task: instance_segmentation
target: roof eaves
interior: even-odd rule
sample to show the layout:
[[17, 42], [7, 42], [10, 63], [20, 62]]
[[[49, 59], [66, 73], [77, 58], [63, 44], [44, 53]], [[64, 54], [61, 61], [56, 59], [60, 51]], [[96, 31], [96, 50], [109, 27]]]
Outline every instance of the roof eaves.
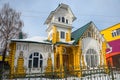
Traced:
[[44, 24], [48, 24], [49, 21], [52, 17], [54, 15], [55, 11], [52, 11], [48, 17], [47, 18], [45, 22], [44, 23]]
[[57, 42], [54, 44], [62, 44], [69, 45], [73, 45], [65, 42]]
[[20, 42], [31, 43], [35, 43], [42, 44], [46, 44], [51, 45], [51, 43], [40, 42], [32, 41], [25, 41], [15, 40], [11, 40], [11, 42]]

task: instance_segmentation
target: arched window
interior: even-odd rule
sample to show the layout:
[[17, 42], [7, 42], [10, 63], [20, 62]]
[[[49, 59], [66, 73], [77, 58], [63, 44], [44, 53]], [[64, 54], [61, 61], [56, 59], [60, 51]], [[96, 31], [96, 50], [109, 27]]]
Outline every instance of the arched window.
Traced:
[[65, 19], [66, 18], [62, 17], [62, 21], [64, 24], [65, 20]]
[[42, 55], [37, 52], [32, 53], [29, 57], [28, 66], [30, 68], [41, 68], [43, 64], [43, 59]]
[[95, 50], [93, 49], [88, 49], [86, 54], [86, 58], [87, 66], [90, 67], [97, 67], [98, 63], [98, 56]]

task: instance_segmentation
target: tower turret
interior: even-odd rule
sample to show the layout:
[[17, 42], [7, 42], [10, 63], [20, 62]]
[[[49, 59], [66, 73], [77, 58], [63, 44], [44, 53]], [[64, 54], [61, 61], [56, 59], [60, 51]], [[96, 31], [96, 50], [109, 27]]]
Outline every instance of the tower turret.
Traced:
[[71, 41], [71, 35], [72, 23], [76, 18], [72, 12], [69, 6], [65, 4], [62, 3], [60, 4], [59, 5], [55, 10], [51, 12], [47, 19], [46, 18], [45, 24], [47, 24], [47, 30], [46, 30], [48, 34], [48, 40], [50, 40], [53, 42], [51, 43], [62, 42], [66, 42]]

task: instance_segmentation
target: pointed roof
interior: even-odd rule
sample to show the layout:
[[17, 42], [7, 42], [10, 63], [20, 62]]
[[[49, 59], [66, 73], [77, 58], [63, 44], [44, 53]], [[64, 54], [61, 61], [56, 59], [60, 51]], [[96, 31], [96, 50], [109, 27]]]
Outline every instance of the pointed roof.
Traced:
[[77, 44], [77, 42], [78, 42], [80, 38], [83, 34], [93, 22], [91, 21], [82, 27], [78, 29], [73, 32], [72, 31], [71, 38], [75, 40], [73, 44]]
[[73, 22], [76, 18], [71, 9], [68, 5], [62, 3], [60, 4], [59, 4], [57, 8], [53, 11], [52, 11], [46, 20], [44, 24], [48, 24], [51, 20], [55, 13], [61, 8], [68, 9], [66, 10], [70, 11], [70, 14], [71, 12], [73, 16], [72, 19], [74, 20], [72, 20]]

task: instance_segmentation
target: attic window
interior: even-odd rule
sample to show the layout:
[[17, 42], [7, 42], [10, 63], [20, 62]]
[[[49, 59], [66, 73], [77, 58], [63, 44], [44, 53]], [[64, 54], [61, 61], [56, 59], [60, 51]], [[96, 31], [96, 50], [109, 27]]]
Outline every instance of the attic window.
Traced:
[[66, 18], [62, 17], [62, 21], [64, 24], [65, 20], [65, 19]]
[[91, 37], [91, 33], [89, 31], [88, 33], [88, 37]]
[[66, 23], [68, 24], [68, 19], [66, 19]]

